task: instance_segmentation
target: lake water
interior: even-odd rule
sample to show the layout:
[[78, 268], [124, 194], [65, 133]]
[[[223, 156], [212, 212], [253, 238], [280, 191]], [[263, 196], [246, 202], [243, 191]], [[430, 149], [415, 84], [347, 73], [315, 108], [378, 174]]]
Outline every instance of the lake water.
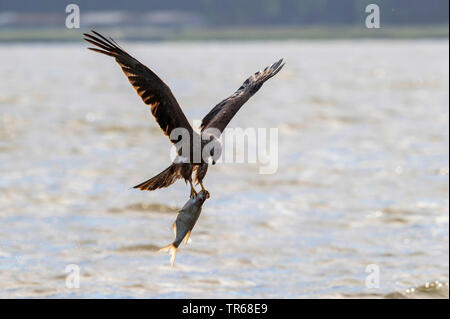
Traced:
[[[287, 65], [250, 100], [230, 123], [230, 127], [278, 128], [278, 171], [274, 174], [260, 175], [258, 164], [218, 164], [210, 168], [204, 184], [211, 193], [187, 246], [181, 246], [173, 269], [167, 255], [155, 251], [173, 240], [171, 225], [179, 209], [186, 201], [190, 190], [181, 180], [169, 188], [146, 193], [130, 188], [168, 167], [170, 144], [113, 59], [88, 51], [84, 43], [64, 44], [0, 44], [0, 270], [0, 298], [33, 297], [232, 298], [448, 297], [449, 263], [449, 40], [421, 41], [343, 41], [167, 43], [122, 43], [123, 47], [160, 75], [170, 85], [189, 120], [199, 120], [218, 102], [235, 91], [249, 75], [284, 56]], [[74, 263], [80, 269], [80, 289], [66, 288], [66, 266]], [[377, 272], [365, 271], [379, 270], [379, 288], [365, 285]]]

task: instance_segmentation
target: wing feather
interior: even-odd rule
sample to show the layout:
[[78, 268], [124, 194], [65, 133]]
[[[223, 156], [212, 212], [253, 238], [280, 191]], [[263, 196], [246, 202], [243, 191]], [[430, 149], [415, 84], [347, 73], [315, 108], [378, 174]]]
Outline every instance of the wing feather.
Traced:
[[[96, 46], [95, 48], [89, 48], [90, 50], [113, 57], [121, 67], [129, 81], [145, 104], [149, 105], [151, 112], [165, 135], [170, 136], [171, 131], [176, 128], [181, 127], [186, 128], [192, 136], [192, 128], [177, 101], [169, 88], [154, 72], [134, 58], [125, 51], [111, 38], [108, 39], [96, 31], [91, 30], [93, 34], [84, 33], [84, 40]], [[172, 142], [176, 143], [178, 140], [173, 139]]]
[[218, 129], [221, 133], [223, 131], [234, 116], [246, 101], [258, 91], [266, 81], [278, 73], [284, 65], [282, 58], [280, 60], [267, 67], [262, 71], [258, 71], [247, 79], [235, 93], [218, 104], [203, 118], [201, 126], [201, 131], [211, 128]]

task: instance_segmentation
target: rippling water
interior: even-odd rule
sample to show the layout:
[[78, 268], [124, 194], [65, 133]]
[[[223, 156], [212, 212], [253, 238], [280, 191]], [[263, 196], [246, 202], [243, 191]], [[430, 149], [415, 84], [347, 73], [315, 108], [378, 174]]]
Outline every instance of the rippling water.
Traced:
[[[188, 195], [188, 187], [181, 181], [171, 188], [150, 193], [129, 189], [168, 166], [170, 144], [113, 60], [86, 50], [84, 44], [20, 44], [0, 46], [0, 276], [0, 297], [146, 297], [159, 298], [184, 297], [275, 297], [279, 298], [330, 297], [391, 297], [395, 298], [448, 297], [449, 255], [449, 140], [448, 41], [306, 41], [258, 43], [127, 43], [123, 46], [158, 73], [171, 87], [190, 120], [200, 119], [211, 107], [236, 89], [248, 75], [281, 57], [286, 57], [286, 67], [250, 100], [231, 123], [233, 127], [278, 127], [279, 131], [279, 168], [275, 175], [260, 175], [256, 164], [224, 164], [211, 167], [205, 182], [211, 194], [191, 237], [192, 244], [180, 248], [175, 267], [169, 267], [169, 257], [155, 251], [173, 240], [170, 226]], [[77, 264], [81, 272], [80, 289], [66, 289], [66, 265]], [[376, 264], [380, 272], [379, 288], [366, 289], [366, 266]]]

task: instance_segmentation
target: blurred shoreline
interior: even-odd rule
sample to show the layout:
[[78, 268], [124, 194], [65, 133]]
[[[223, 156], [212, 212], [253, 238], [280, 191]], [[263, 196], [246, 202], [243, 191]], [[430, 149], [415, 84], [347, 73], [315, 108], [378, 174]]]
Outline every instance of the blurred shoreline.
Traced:
[[[241, 41], [264, 40], [297, 40], [306, 39], [311, 40], [356, 39], [430, 39], [434, 38], [441, 39], [449, 37], [449, 25], [411, 25], [409, 26], [383, 26], [379, 29], [368, 29], [362, 26], [331, 26], [285, 27], [225, 27], [203, 28], [172, 28], [150, 27], [129, 27], [113, 28], [109, 27], [93, 28], [119, 39], [125, 39], [131, 41]], [[71, 42], [80, 40], [80, 34], [89, 30], [88, 28], [70, 29], [56, 27], [26, 28], [0, 28], [0, 43], [19, 42]]]

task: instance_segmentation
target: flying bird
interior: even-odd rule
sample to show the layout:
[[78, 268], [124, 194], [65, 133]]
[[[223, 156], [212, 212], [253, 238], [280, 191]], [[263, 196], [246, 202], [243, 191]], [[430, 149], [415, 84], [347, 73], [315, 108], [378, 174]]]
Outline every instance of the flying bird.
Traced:
[[[150, 106], [151, 112], [162, 130], [177, 148], [177, 157], [170, 166], [157, 175], [133, 187], [141, 190], [150, 191], [169, 186], [182, 177], [190, 185], [192, 199], [197, 193], [192, 183], [200, 184], [202, 191], [206, 191], [202, 182], [207, 172], [209, 163], [215, 165], [215, 160], [221, 151], [220, 136], [230, 121], [246, 101], [257, 92], [266, 81], [278, 73], [284, 65], [283, 58], [249, 77], [239, 88], [235, 93], [220, 102], [203, 118], [200, 129], [200, 134], [193, 129], [167, 84], [162, 81], [155, 73], [121, 48], [111, 37], [107, 38], [92, 29], [92, 34], [84, 33], [84, 40], [94, 45], [90, 50], [113, 57], [120, 66], [131, 84], [146, 105]], [[172, 136], [173, 129], [181, 128], [187, 131], [190, 139], [189, 148], [189, 158], [183, 157], [183, 147], [179, 145], [181, 140], [180, 136]], [[194, 159], [195, 154], [203, 154], [202, 151], [207, 144], [213, 142], [215, 147], [208, 153], [208, 157], [201, 156], [199, 161]], [[200, 145], [192, 142], [197, 138], [201, 141]]]

